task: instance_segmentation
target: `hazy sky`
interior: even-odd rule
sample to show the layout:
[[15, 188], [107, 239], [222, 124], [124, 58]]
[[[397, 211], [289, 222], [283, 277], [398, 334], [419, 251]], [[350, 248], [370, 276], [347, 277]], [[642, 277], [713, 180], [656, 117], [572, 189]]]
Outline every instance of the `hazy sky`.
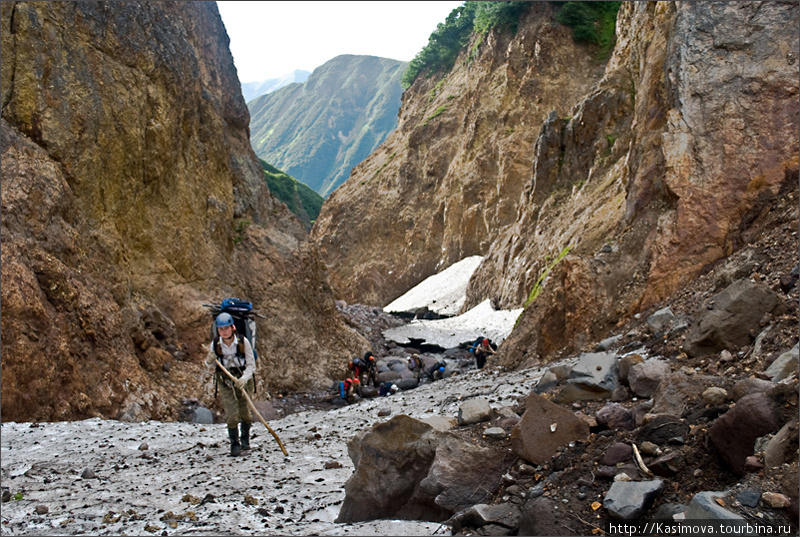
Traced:
[[370, 55], [409, 62], [427, 43], [430, 35], [462, 1], [263, 1], [225, 1], [216, 2], [230, 40], [230, 47], [241, 83], [253, 82], [280, 77], [297, 69], [310, 71], [341, 54]]

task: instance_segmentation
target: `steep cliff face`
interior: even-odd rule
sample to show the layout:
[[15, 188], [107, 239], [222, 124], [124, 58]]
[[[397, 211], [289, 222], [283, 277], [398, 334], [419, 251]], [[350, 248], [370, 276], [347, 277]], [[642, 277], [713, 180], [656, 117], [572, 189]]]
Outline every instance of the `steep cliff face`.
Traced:
[[797, 3], [703, 2], [624, 2], [617, 18], [618, 41], [611, 59], [603, 68], [592, 63], [588, 52], [574, 45], [566, 29], [549, 22], [549, 6], [535, 3], [513, 38], [490, 34], [483, 44], [471, 43], [453, 70], [441, 80], [420, 78], [404, 95], [399, 130], [355, 170], [348, 181], [326, 201], [312, 234], [330, 262], [334, 290], [345, 300], [384, 304], [425, 277], [470, 254], [487, 256], [469, 283], [466, 309], [488, 298], [503, 308], [529, 304], [497, 358], [511, 368], [575, 350], [605, 334], [620, 322], [662, 300], [717, 261], [743, 246], [745, 235], [798, 180], [798, 7]]
[[778, 198], [798, 185], [798, 6], [791, 3], [624, 3], [618, 18], [618, 44], [604, 76], [593, 91], [574, 108], [571, 121], [551, 126], [552, 137], [540, 137], [534, 164], [534, 178], [517, 222], [505, 229], [471, 282], [467, 303], [475, 303], [490, 295], [502, 304], [515, 304], [528, 294], [555, 253], [569, 245], [569, 254], [553, 269], [541, 295], [526, 310], [505, 346], [502, 359], [512, 366], [574, 350], [604, 334], [618, 322], [661, 301], [699, 275], [713, 263], [742, 247], [744, 233], [766, 214]]
[[[202, 304], [230, 296], [250, 297], [262, 311], [260, 346], [262, 386], [277, 390], [324, 383], [345, 357], [368, 344], [339, 321], [317, 250], [305, 242], [301, 223], [270, 195], [248, 138], [248, 113], [228, 48], [228, 39], [214, 3], [136, 3], [6, 2], [2, 3], [2, 272], [3, 418], [7, 420], [80, 418], [95, 415], [136, 419], [175, 417], [182, 398], [197, 397], [210, 403], [209, 376], [201, 366], [211, 318]], [[286, 358], [296, 354], [315, 358], [297, 363]]]
[[549, 3], [532, 3], [516, 35], [491, 32], [479, 42], [474, 40], [458, 59], [455, 68], [445, 76], [419, 77], [403, 95], [398, 127], [377, 150], [355, 168], [347, 181], [329, 196], [312, 231], [331, 270], [331, 282], [338, 297], [351, 301], [383, 306], [425, 278], [469, 255], [484, 255], [500, 229], [515, 220], [525, 185], [530, 182], [533, 150], [543, 121], [553, 110], [562, 118], [601, 76], [603, 66], [592, 59], [591, 50], [574, 44], [569, 28], [552, 23]]

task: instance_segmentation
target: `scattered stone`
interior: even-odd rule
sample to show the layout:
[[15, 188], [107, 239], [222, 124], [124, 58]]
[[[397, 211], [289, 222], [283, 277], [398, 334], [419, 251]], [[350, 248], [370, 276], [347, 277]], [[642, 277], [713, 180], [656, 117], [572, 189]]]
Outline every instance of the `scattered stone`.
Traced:
[[620, 381], [627, 384], [628, 382], [630, 369], [633, 365], [645, 362], [644, 359], [640, 354], [630, 354], [621, 358], [618, 362], [618, 372]]
[[800, 425], [797, 417], [794, 420], [787, 423], [770, 439], [764, 450], [764, 462], [767, 467], [772, 468], [778, 467], [785, 463], [789, 463], [793, 460], [796, 460], [798, 449], [798, 441]]
[[725, 389], [718, 387], [711, 387], [702, 392], [702, 397], [704, 402], [709, 405], [715, 406], [724, 404], [728, 398], [728, 393]]
[[749, 488], [744, 490], [736, 495], [736, 499], [743, 505], [749, 507], [756, 507], [761, 497], [761, 493], [755, 489]]
[[561, 404], [581, 400], [598, 400], [611, 398], [615, 390], [619, 387], [617, 362], [615, 355], [606, 353], [585, 353], [580, 356], [578, 362], [573, 368], [565, 385], [554, 401]]
[[647, 464], [648, 468], [655, 474], [662, 477], [671, 477], [677, 475], [680, 469], [683, 465], [683, 455], [676, 451], [661, 456], [652, 461]]
[[194, 423], [207, 424], [213, 424], [214, 422], [213, 414], [208, 408], [202, 407], [198, 407], [194, 409], [193, 414], [192, 420]]
[[95, 479], [98, 477], [97, 476], [93, 470], [89, 468], [85, 468], [87, 469], [84, 469], [81, 475], [82, 480], [83, 479]]
[[145, 451], [149, 449], [148, 443], [144, 442], [137, 448], [141, 451]]
[[325, 470], [326, 469], [333, 469], [342, 468], [343, 466], [342, 464], [337, 461], [326, 461], [324, 465]]
[[623, 336], [619, 335], [616, 335], [611, 337], [604, 339], [599, 343], [595, 349], [598, 352], [603, 352], [609, 350], [613, 347], [618, 345]]
[[484, 431], [484, 436], [495, 439], [502, 439], [506, 438], [507, 434], [503, 428], [499, 427], [490, 427]]
[[650, 520], [657, 521], [663, 521], [672, 522], [675, 520], [675, 516], [685, 512], [687, 508], [685, 505], [673, 503], [666, 503], [659, 506], [653, 514]]
[[770, 377], [773, 382], [778, 382], [788, 377], [798, 369], [798, 360], [800, 353], [798, 345], [795, 345], [792, 349], [780, 355], [766, 370], [766, 374]]
[[558, 379], [554, 373], [547, 371], [542, 376], [534, 389], [535, 393], [542, 393], [555, 386], [558, 384]]
[[49, 507], [45, 505], [40, 504], [35, 507], [35, 510], [36, 514], [43, 515], [49, 513]]
[[598, 425], [604, 426], [613, 430], [633, 430], [635, 427], [635, 419], [633, 413], [621, 404], [617, 403], [610, 403], [605, 406], [596, 413], [596, 418]]
[[656, 391], [662, 380], [668, 376], [670, 372], [670, 367], [668, 363], [660, 360], [652, 360], [632, 365], [628, 377], [628, 383], [633, 393], [640, 397], [651, 397]]
[[[460, 532], [465, 528], [481, 528], [490, 524], [500, 526], [506, 530], [516, 529], [521, 515], [519, 508], [513, 504], [509, 503], [503, 503], [494, 505], [480, 504], [474, 505], [456, 514], [446, 522], [452, 526], [452, 533], [456, 534]], [[501, 532], [502, 535], [508, 535], [507, 531], [505, 533]], [[496, 535], [497, 533], [491, 532], [490, 535]]]
[[479, 423], [490, 420], [492, 416], [492, 408], [487, 399], [480, 397], [471, 399], [465, 402], [459, 407], [457, 419], [459, 425], [467, 425]]
[[634, 451], [630, 445], [620, 442], [612, 445], [607, 449], [602, 460], [602, 464], [612, 466], [631, 460]]
[[669, 443], [671, 439], [683, 436], [687, 434], [689, 430], [689, 426], [679, 419], [668, 415], [655, 416], [636, 431], [638, 443], [648, 441], [657, 445], [663, 445]]
[[733, 387], [731, 391], [731, 395], [734, 401], [737, 401], [743, 397], [752, 393], [765, 392], [775, 386], [774, 382], [753, 377], [738, 381]]
[[713, 296], [698, 313], [696, 320], [687, 333], [684, 347], [691, 356], [695, 356], [718, 352], [725, 349], [741, 347], [752, 343], [751, 330], [758, 330], [764, 314], [777, 312], [781, 301], [776, 293], [763, 283], [752, 281], [748, 278], [742, 278], [732, 283], [721, 292]]
[[754, 456], [748, 456], [745, 460], [744, 471], [748, 473], [755, 473], [760, 471], [764, 469], [764, 464], [760, 461]]
[[652, 332], [662, 332], [670, 328], [675, 316], [668, 306], [657, 311], [648, 317], [646, 321]]
[[430, 425], [437, 430], [441, 431], [445, 431], [453, 429], [457, 426], [457, 422], [456, 418], [443, 416], [430, 416], [421, 420]]
[[731, 521], [744, 522], [744, 518], [724, 508], [719, 502], [724, 497], [725, 493], [712, 491], [706, 491], [695, 494], [690, 503], [685, 517], [687, 521], [696, 519], [711, 520], [727, 520]]
[[761, 495], [761, 501], [770, 508], [777, 509], [785, 508], [789, 506], [791, 502], [790, 498], [789, 498], [783, 494], [768, 491]]
[[663, 488], [664, 484], [661, 480], [640, 482], [633, 482], [615, 481], [607, 492], [603, 501], [603, 505], [608, 511], [610, 515], [616, 519], [626, 521], [633, 521], [641, 518], [654, 501]]
[[662, 450], [655, 444], [648, 441], [644, 441], [639, 448], [641, 453], [645, 455], [652, 456], [658, 456], [662, 454]]
[[771, 399], [764, 393], [756, 393], [742, 398], [727, 412], [715, 420], [708, 430], [708, 437], [721, 457], [735, 473], [742, 476], [745, 472], [745, 461], [748, 456], [753, 454], [756, 438], [778, 430], [779, 425], [771, 405]]
[[392, 412], [390, 408], [383, 408], [379, 410], [378, 415], [379, 417], [383, 417], [388, 416], [392, 414]]

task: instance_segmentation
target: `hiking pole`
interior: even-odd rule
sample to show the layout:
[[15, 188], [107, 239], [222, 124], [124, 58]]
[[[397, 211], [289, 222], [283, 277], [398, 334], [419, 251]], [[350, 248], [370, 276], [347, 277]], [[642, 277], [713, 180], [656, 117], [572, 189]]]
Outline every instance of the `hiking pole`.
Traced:
[[[256, 415], [276, 440], [284, 455], [289, 456], [279, 437], [263, 418], [256, 408], [245, 390], [240, 390], [245, 397], [251, 409]], [[220, 362], [219, 360], [214, 360], [219, 368], [234, 382], [237, 380]]]

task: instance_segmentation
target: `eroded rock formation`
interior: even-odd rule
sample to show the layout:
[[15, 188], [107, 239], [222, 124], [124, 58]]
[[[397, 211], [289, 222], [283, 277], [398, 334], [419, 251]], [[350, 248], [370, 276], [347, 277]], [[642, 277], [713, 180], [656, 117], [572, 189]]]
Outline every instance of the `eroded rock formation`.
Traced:
[[420, 76], [405, 94], [398, 131], [354, 171], [348, 181], [328, 199], [312, 233], [330, 262], [331, 281], [338, 297], [383, 305], [419, 281], [470, 254], [487, 256], [471, 280], [464, 310], [488, 299], [503, 309], [529, 305], [497, 356], [504, 365], [514, 367], [573, 351], [601, 338], [625, 320], [660, 301], [747, 243], [747, 236], [798, 182], [798, 5], [793, 3], [703, 2], [625, 2], [617, 17], [617, 44], [605, 68], [591, 61], [589, 51], [575, 46], [566, 28], [550, 23], [550, 7], [537, 3], [523, 18], [515, 37], [490, 32], [482, 43], [470, 42], [452, 71], [441, 78]]
[[307, 242], [300, 222], [270, 195], [247, 136], [249, 118], [228, 46], [228, 39], [214, 3], [42, 2], [3, 2], [2, 7], [2, 272], [3, 420], [54, 420], [101, 416], [128, 419], [175, 418], [182, 398], [199, 397], [211, 404], [210, 376], [201, 365], [211, 319], [203, 304], [229, 296], [249, 297], [261, 311], [259, 345], [262, 389], [293, 389], [327, 382], [347, 355], [364, 351], [369, 344], [339, 320], [317, 248]]

